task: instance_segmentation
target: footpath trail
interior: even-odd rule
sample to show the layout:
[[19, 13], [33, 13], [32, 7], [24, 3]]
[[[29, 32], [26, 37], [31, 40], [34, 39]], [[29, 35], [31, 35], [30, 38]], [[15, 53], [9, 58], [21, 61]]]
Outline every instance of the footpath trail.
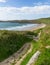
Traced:
[[[12, 65], [10, 64], [14, 62], [12, 61], [19, 59], [20, 56], [21, 58], [22, 54], [25, 54], [30, 47], [30, 43], [25, 43], [27, 44], [24, 44], [22, 48], [11, 56], [2, 62], [0, 62], [0, 65]], [[31, 51], [31, 50], [30, 49], [30, 51]]]
[[27, 55], [28, 54], [32, 51], [32, 44], [30, 48], [27, 52], [27, 53], [22, 56], [22, 58], [14, 65], [20, 65], [23, 60]]
[[38, 55], [39, 56], [41, 52], [39, 51], [38, 51], [34, 54], [33, 55], [27, 64], [27, 65], [31, 65], [33, 63], [34, 65], [34, 62], [38, 59]]

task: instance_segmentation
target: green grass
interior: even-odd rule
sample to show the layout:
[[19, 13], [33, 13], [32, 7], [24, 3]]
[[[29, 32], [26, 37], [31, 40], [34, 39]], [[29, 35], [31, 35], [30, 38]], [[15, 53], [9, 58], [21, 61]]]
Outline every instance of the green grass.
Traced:
[[[43, 64], [40, 64], [41, 62], [41, 60], [43, 61], [45, 57], [46, 60], [46, 57], [49, 58], [47, 61], [48, 62], [48, 65], [49, 65], [50, 65], [49, 60], [50, 59], [49, 56], [50, 58], [50, 54], [49, 50], [45, 49], [45, 46], [50, 45], [50, 17], [49, 19], [47, 18], [48, 19], [42, 18], [44, 19], [39, 19], [38, 18], [37, 23], [45, 23], [46, 25], [47, 26], [43, 29], [41, 29], [41, 34], [40, 39], [38, 42], [34, 42], [34, 40], [32, 44], [33, 46], [32, 52], [28, 54], [26, 58], [22, 61], [21, 65], [26, 65], [27, 64], [29, 60], [35, 52], [39, 49], [42, 53], [40, 56], [41, 59], [38, 60], [37, 63], [40, 63], [38, 64], [34, 64], [37, 65], [43, 65]], [[35, 32], [39, 32], [40, 30], [35, 30], [37, 31], [33, 31]], [[47, 65], [47, 64], [44, 64], [44, 65]], [[46, 63], [45, 61], [44, 63]], [[38, 61], [39, 61], [40, 62], [38, 62]]]
[[39, 57], [37, 61], [34, 65], [50, 65], [50, 49], [44, 49]]
[[38, 42], [32, 41], [32, 45], [33, 49], [32, 50], [26, 57], [22, 62], [21, 65], [26, 65], [29, 60], [32, 56], [40, 47], [40, 43]]
[[45, 18], [47, 19], [44, 18], [42, 19], [37, 20], [42, 23], [45, 23], [47, 26], [43, 29], [41, 31], [42, 33], [40, 38], [41, 48], [40, 47], [41, 54], [35, 63], [36, 64], [31, 64], [34, 65], [50, 65], [50, 49], [46, 49], [45, 46], [50, 45], [50, 18]]
[[15, 32], [11, 31], [0, 31], [0, 62], [7, 58], [11, 55], [16, 52], [27, 42], [31, 41], [31, 39], [30, 39], [26, 36], [24, 34], [20, 34], [14, 31]]
[[[9, 56], [18, 51], [26, 42], [32, 41], [32, 46], [33, 46], [32, 52], [27, 55], [27, 57], [22, 61], [21, 65], [26, 65], [30, 58], [32, 57], [32, 56], [38, 49], [42, 51], [44, 50], [44, 52], [47, 52], [49, 54], [49, 51], [48, 50], [44, 50], [44, 48], [43, 47], [45, 47], [46, 45], [50, 45], [50, 18], [43, 18], [43, 19], [39, 19], [35, 21], [32, 20], [33, 23], [37, 22], [36, 23], [45, 23], [47, 26], [44, 29], [41, 29], [42, 34], [41, 34], [40, 40], [38, 42], [32, 41], [33, 40], [27, 37], [27, 35], [29, 35], [29, 34], [32, 35], [32, 34], [34, 35], [37, 36], [38, 33], [39, 32], [39, 30], [37, 30], [32, 32], [17, 32], [17, 31], [0, 31], [0, 63], [2, 61], [9, 57]], [[44, 54], [42, 53], [43, 55], [45, 55], [45, 53]], [[49, 55], [47, 56], [48, 59]], [[40, 57], [43, 58], [43, 57]], [[49, 62], [49, 60], [48, 61]], [[41, 55], [42, 56], [42, 55]], [[44, 57], [45, 57], [45, 56]], [[41, 62], [40, 63], [41, 63]]]

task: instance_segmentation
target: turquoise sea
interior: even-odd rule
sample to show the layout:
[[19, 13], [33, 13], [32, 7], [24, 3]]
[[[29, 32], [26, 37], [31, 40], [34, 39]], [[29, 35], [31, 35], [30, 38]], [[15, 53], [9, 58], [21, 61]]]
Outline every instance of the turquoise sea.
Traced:
[[38, 24], [28, 23], [23, 23], [11, 22], [0, 22], [0, 30], [15, 30], [19, 31], [28, 29], [29, 28], [38, 26]]

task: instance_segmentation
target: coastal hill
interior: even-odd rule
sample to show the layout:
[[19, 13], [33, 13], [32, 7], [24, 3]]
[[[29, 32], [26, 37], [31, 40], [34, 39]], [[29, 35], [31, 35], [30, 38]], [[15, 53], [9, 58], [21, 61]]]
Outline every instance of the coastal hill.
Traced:
[[[36, 31], [33, 31], [33, 32], [17, 32], [17, 31], [5, 31], [4, 29], [3, 31], [0, 31], [0, 62], [4, 60], [19, 50], [25, 43], [28, 43], [28, 42], [33, 42], [33, 46], [35, 45], [35, 47], [33, 47], [33, 51], [36, 51], [37, 50], [37, 47], [38, 49], [43, 50], [46, 45], [50, 45], [50, 18], [41, 18], [41, 19], [37, 19], [37, 20], [12, 20], [10, 21], [10, 20], [9, 21], [6, 21], [6, 22], [32, 22], [32, 23], [45, 23], [47, 26], [45, 28], [41, 30], [42, 32], [40, 39], [38, 42], [36, 42], [34, 40], [32, 41], [32, 39], [26, 35], [28, 35], [30, 34], [32, 35], [33, 34], [34, 36], [37, 36], [38, 35], [38, 32], [39, 30]], [[28, 62], [29, 59], [32, 56], [34, 52], [31, 52], [28, 56], [30, 57], [28, 59], [26, 58], [26, 61]], [[24, 62], [21, 63], [24, 63], [25, 62], [25, 64], [24, 65], [26, 64], [25, 59]], [[38, 43], [40, 43], [40, 48], [38, 48], [39, 47], [39, 44]], [[0, 21], [0, 22], [5, 22], [5, 21]], [[37, 43], [37, 44], [34, 44], [34, 43]], [[23, 65], [23, 64], [20, 64]], [[38, 64], [38, 65], [40, 65]], [[43, 48], [43, 49], [42, 49]], [[31, 54], [32, 54], [32, 55]], [[46, 58], [46, 57], [45, 57]], [[50, 57], [49, 57], [50, 58]], [[49, 62], [49, 61], [48, 61]], [[45, 65], [45, 64], [44, 65]]]
[[[50, 17], [46, 18], [42, 18], [33, 20], [10, 20], [4, 21], [0, 20], [0, 22], [15, 22], [24, 23], [49, 23], [50, 19]], [[48, 22], [46, 22], [46, 21], [47, 21]]]

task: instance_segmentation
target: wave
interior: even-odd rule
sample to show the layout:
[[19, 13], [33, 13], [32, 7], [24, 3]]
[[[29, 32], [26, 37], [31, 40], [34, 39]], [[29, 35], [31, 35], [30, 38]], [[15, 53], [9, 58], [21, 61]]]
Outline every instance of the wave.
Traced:
[[0, 30], [19, 30], [17, 31], [25, 30], [32, 27], [37, 27], [38, 24], [25, 24], [27, 25], [17, 26], [5, 28], [0, 28]]

